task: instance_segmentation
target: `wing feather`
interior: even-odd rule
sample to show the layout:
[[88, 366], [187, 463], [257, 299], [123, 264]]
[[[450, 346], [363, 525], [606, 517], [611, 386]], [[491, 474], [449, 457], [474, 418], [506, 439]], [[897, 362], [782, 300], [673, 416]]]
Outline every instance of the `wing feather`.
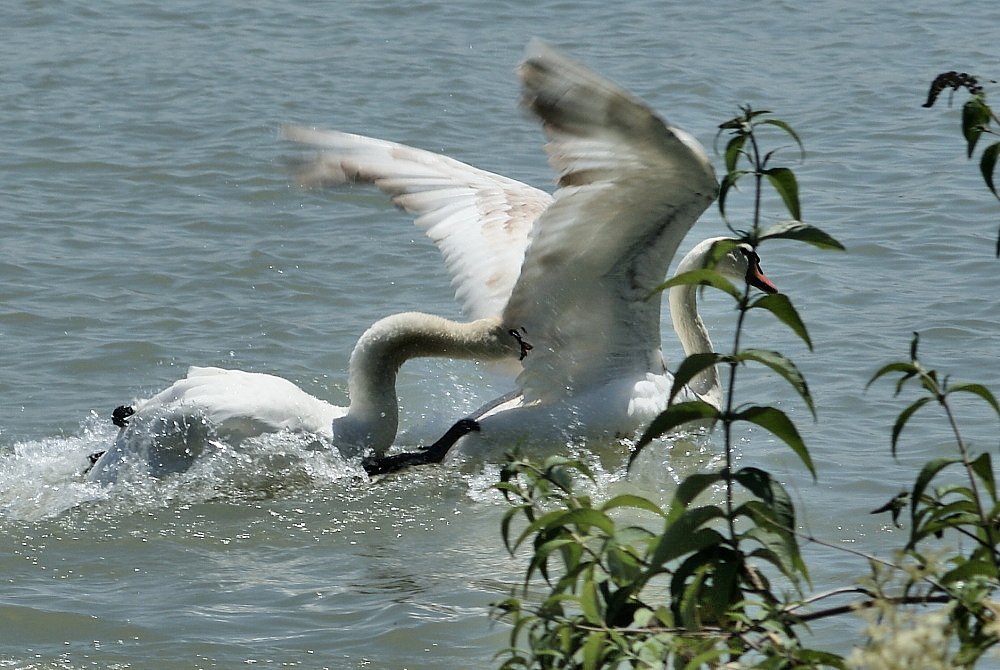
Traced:
[[542, 121], [550, 163], [559, 173], [554, 202], [539, 219], [518, 279], [503, 315], [506, 325], [523, 328], [535, 348], [523, 363], [525, 369], [520, 379], [528, 401], [573, 393], [574, 389], [617, 375], [650, 369], [652, 352], [659, 352], [660, 296], [648, 301], [646, 296], [662, 280], [682, 238], [717, 195], [718, 184], [708, 158], [698, 143], [684, 132], [670, 127], [657, 115], [618, 86], [535, 40], [518, 71], [522, 84], [522, 104]]
[[391, 142], [335, 131], [326, 131], [296, 126], [285, 126], [283, 137], [318, 150], [316, 157], [298, 164], [297, 175], [301, 183], [309, 185], [338, 185], [348, 183], [369, 183], [389, 195], [396, 206], [416, 216], [415, 224], [427, 234], [443, 254], [458, 301], [465, 315], [471, 319], [500, 316], [519, 274], [532, 225], [553, 199], [549, 194], [518, 181], [471, 166], [446, 156]]

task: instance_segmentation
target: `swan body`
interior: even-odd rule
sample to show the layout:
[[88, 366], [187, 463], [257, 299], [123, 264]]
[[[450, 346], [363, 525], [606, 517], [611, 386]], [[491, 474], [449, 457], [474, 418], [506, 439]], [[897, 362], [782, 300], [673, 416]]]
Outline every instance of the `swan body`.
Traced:
[[[482, 429], [461, 439], [512, 446], [527, 439], [545, 442], [633, 433], [667, 407], [671, 378], [661, 352], [659, 296], [649, 297], [663, 279], [682, 238], [718, 194], [718, 183], [704, 148], [688, 133], [672, 127], [618, 86], [538, 41], [532, 41], [518, 72], [522, 87], [522, 104], [540, 120], [548, 140], [549, 163], [559, 172], [554, 195], [432, 152], [359, 135], [294, 126], [283, 128], [285, 138], [313, 148], [317, 154], [298, 165], [298, 178], [304, 185], [372, 184], [390, 196], [394, 204], [417, 217], [415, 222], [441, 250], [459, 303], [469, 319], [497, 318], [503, 331], [520, 331], [533, 348], [522, 362], [515, 396], [475, 415]], [[670, 304], [675, 328], [688, 354], [712, 347], [690, 291], [672, 289]], [[757, 262], [741, 249], [731, 251], [716, 269], [742, 281], [760, 270]], [[689, 392], [718, 406], [721, 396], [718, 377], [707, 371]], [[711, 239], [696, 247], [681, 267], [703, 267]], [[760, 287], [776, 291], [769, 281], [753, 277]]]
[[401, 365], [412, 357], [439, 356], [488, 360], [518, 357], [521, 344], [513, 337], [501, 331], [498, 319], [486, 319], [460, 324], [433, 315], [411, 312], [393, 315], [379, 320], [359, 338], [350, 358], [348, 388], [351, 403], [346, 407], [332, 405], [305, 392], [289, 381], [272, 375], [211, 367], [190, 367], [187, 376], [149, 398], [135, 401], [111, 448], [99, 456], [87, 474], [89, 481], [108, 482], [116, 480], [122, 468], [138, 461], [153, 476], [184, 470], [213, 439], [233, 444], [254, 436], [285, 431], [314, 437], [317, 442], [338, 448], [345, 456], [356, 456], [370, 449], [379, 457], [391, 446], [398, 427], [398, 402], [395, 390], [396, 375]]

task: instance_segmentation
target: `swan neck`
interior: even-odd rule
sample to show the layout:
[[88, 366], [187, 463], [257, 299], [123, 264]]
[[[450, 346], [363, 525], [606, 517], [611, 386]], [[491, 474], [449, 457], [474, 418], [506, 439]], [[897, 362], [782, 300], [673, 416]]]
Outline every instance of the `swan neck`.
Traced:
[[[713, 353], [714, 349], [707, 328], [700, 316], [697, 303], [698, 284], [684, 284], [669, 288], [668, 302], [672, 323], [686, 356], [701, 353]], [[720, 376], [714, 365], [701, 372], [689, 382], [688, 386], [703, 399], [717, 407], [721, 406], [722, 393]], [[677, 275], [704, 267], [714, 240], [706, 240], [695, 247], [679, 263], [676, 271]]]
[[359, 339], [351, 355], [348, 380], [350, 404], [347, 416], [333, 423], [337, 446], [358, 449], [372, 448], [379, 454], [391, 446], [398, 428], [398, 402], [395, 384], [399, 369], [408, 359], [420, 357], [445, 357], [461, 359], [495, 360], [519, 356], [520, 348], [517, 340], [503, 329], [498, 318], [462, 323], [423, 313], [405, 312], [384, 318], [372, 325]]

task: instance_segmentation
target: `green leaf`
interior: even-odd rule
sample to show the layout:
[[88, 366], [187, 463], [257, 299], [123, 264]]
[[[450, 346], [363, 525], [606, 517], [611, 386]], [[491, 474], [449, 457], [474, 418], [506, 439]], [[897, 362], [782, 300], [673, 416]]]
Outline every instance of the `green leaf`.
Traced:
[[[635, 584], [642, 578], [643, 566], [635, 555], [630, 551], [628, 547], [619, 543], [614, 543], [604, 549], [608, 573], [616, 585], [622, 585], [628, 587]], [[647, 540], [648, 536], [641, 539]]]
[[793, 171], [787, 168], [780, 167], [764, 170], [764, 174], [781, 197], [786, 207], [793, 219], [800, 221], [802, 219], [798, 193], [797, 181]]
[[728, 193], [731, 189], [735, 188], [738, 181], [741, 177], [747, 174], [751, 174], [754, 172], [747, 170], [741, 170], [737, 171], [730, 171], [724, 176], [720, 185], [718, 200], [718, 204], [721, 216], [726, 219], [725, 208], [725, 204]]
[[715, 484], [726, 481], [722, 473], [695, 473], [683, 479], [676, 489], [670, 508], [670, 515], [671, 519], [687, 508], [694, 499]]
[[705, 259], [704, 265], [704, 269], [713, 270], [724, 256], [742, 243], [746, 243], [746, 240], [729, 238], [722, 238], [716, 240], [712, 245]]
[[751, 422], [769, 431], [785, 442], [797, 454], [815, 480], [816, 474], [812, 461], [807, 448], [794, 425], [784, 412], [773, 407], [763, 406], [751, 406], [735, 414], [734, 419]]
[[556, 525], [560, 525], [558, 520], [565, 516], [568, 512], [564, 509], [558, 509], [547, 513], [535, 520], [526, 527], [513, 545], [515, 550], [521, 546], [525, 540], [539, 532]]
[[694, 657], [684, 666], [684, 670], [700, 670], [704, 668], [708, 668], [725, 667], [724, 661], [733, 651], [724, 646], [720, 648], [714, 648], [703, 652]]
[[779, 119], [764, 119], [761, 123], [777, 127], [788, 133], [795, 141], [799, 147], [800, 151], [800, 157], [804, 159], [805, 155], [804, 147], [798, 135], [789, 124]]
[[799, 394], [807, 405], [815, 419], [816, 411], [804, 377], [793, 363], [779, 352], [754, 349], [747, 349], [742, 351], [734, 358], [739, 361], [750, 360], [759, 362], [770, 368], [783, 377]]
[[761, 545], [775, 554], [773, 562], [779, 568], [794, 582], [799, 574], [809, 580], [808, 570], [801, 556], [795, 536], [795, 515], [794, 506], [790, 497], [782, 485], [767, 472], [753, 467], [740, 469], [733, 478], [753, 493], [760, 500], [747, 502], [738, 509], [736, 515], [745, 514], [751, 517], [756, 523], [756, 527], [749, 530], [746, 535], [757, 540]]
[[626, 507], [645, 510], [653, 513], [659, 516], [666, 516], [666, 513], [657, 505], [650, 500], [641, 496], [630, 494], [623, 494], [614, 497], [607, 501], [599, 508], [605, 512], [615, 508]]
[[994, 173], [996, 164], [1000, 155], [1000, 141], [991, 145], [984, 150], [980, 160], [980, 170], [986, 184], [995, 197], [1000, 198], [1000, 193], [997, 191], [994, 180]]
[[992, 500], [996, 501], [996, 485], [990, 455], [987, 451], [981, 454], [970, 463], [970, 467], [987, 488]]
[[716, 529], [700, 527], [707, 521], [721, 518], [725, 515], [720, 508], [710, 506], [689, 510], [674, 523], [668, 526], [662, 535], [649, 560], [651, 569], [656, 569], [668, 562], [687, 553], [697, 552], [707, 547], [723, 544], [725, 540]]
[[989, 561], [983, 561], [967, 560], [959, 563], [957, 567], [951, 570], [941, 577], [941, 583], [944, 585], [953, 585], [959, 582], [967, 582], [978, 577], [991, 581], [996, 579], [995, 569], [991, 566]]
[[964, 392], [976, 395], [988, 403], [993, 409], [996, 414], [1000, 417], [1000, 404], [990, 390], [985, 386], [981, 384], [971, 383], [961, 383], [949, 386], [947, 392], [950, 394], [956, 392]]
[[779, 523], [790, 528], [794, 528], [794, 509], [790, 498], [780, 483], [766, 471], [751, 466], [743, 468], [736, 472], [733, 478], [757, 497], [775, 510]]
[[975, 147], [982, 133], [982, 129], [988, 122], [990, 118], [990, 110], [981, 96], [973, 96], [963, 105], [962, 118], [962, 131], [967, 143], [967, 157], [971, 158]]
[[702, 400], [678, 403], [670, 406], [653, 420], [638, 442], [636, 451], [633, 452], [632, 461], [640, 449], [659, 436], [670, 433], [682, 425], [698, 421], [713, 421], [719, 418], [719, 410]]
[[[583, 664], [583, 670], [600, 670], [604, 665], [604, 656], [603, 652], [607, 636], [607, 633], [603, 631], [597, 631], [589, 634], [582, 648]], [[599, 621], [592, 622], [596, 624], [602, 623]]]
[[924, 492], [929, 484], [938, 473], [945, 468], [956, 463], [960, 463], [961, 459], [949, 458], [940, 458], [929, 461], [924, 465], [915, 481], [911, 496], [911, 516], [912, 524], [911, 533], [915, 534], [918, 530], [917, 526], [918, 516], [924, 505], [922, 498]]
[[[866, 389], [881, 377], [893, 372], [899, 372], [903, 374], [903, 381], [913, 377], [920, 373], [920, 368], [911, 363], [901, 362], [894, 362], [885, 365], [873, 374], [865, 386]], [[897, 386], [897, 394], [899, 389]]]
[[893, 426], [891, 442], [891, 452], [894, 458], [896, 456], [898, 439], [908, 420], [922, 407], [934, 399], [931, 397], [925, 396], [919, 398], [901, 412], [898, 416]]
[[588, 623], [600, 625], [604, 621], [601, 613], [600, 600], [596, 583], [588, 580], [582, 586], [580, 598], [580, 604], [581, 610]]
[[721, 354], [710, 352], [708, 353], [697, 353], [686, 357], [677, 368], [675, 372], [668, 402], [672, 402], [678, 393], [693, 379], [702, 371], [713, 367], [723, 358]]
[[747, 138], [747, 135], [737, 135], [730, 140], [727, 144], [725, 152], [725, 165], [727, 173], [731, 173], [736, 171], [736, 166]]
[[760, 240], [771, 239], [791, 239], [805, 242], [822, 249], [831, 249], [844, 251], [845, 247], [836, 239], [814, 226], [798, 221], [787, 221], [771, 225], [761, 233]]
[[576, 526], [583, 532], [590, 532], [590, 527], [596, 527], [606, 535], [612, 535], [615, 530], [615, 524], [607, 515], [600, 511], [592, 508], [584, 508], [580, 509], [575, 509], [563, 515], [562, 517], [552, 521], [549, 525], [563, 527], [572, 525]]
[[870, 514], [878, 514], [890, 511], [893, 524], [898, 528], [902, 527], [898, 521], [900, 513], [907, 505], [909, 501], [909, 492], [905, 491], [896, 495], [885, 504], [871, 511]]
[[714, 287], [727, 293], [737, 300], [742, 297], [742, 293], [734, 284], [721, 274], [713, 270], [707, 269], [699, 269], [685, 272], [675, 276], [652, 290], [649, 295], [651, 296], [657, 293], [675, 286], [684, 285], [698, 285]]
[[759, 543], [762, 547], [753, 551], [749, 555], [756, 558], [760, 558], [767, 561], [777, 568], [798, 588], [802, 578], [808, 579], [807, 567], [802, 560], [793, 536], [787, 533], [778, 532], [772, 529], [761, 526], [757, 526], [745, 532], [745, 537]]
[[548, 581], [547, 561], [552, 552], [563, 549], [566, 546], [575, 542], [570, 539], [559, 539], [546, 542], [534, 548], [534, 552], [525, 573], [525, 587], [529, 583], [533, 574], [537, 571]]
[[749, 305], [749, 309], [764, 309], [769, 311], [804, 341], [809, 349], [812, 350], [812, 343], [805, 325], [787, 295], [779, 293], [760, 296]]
[[725, 175], [720, 183], [718, 198], [718, 205], [721, 217], [726, 220], [725, 205], [729, 191], [735, 187], [739, 178], [745, 171], [738, 172], [730, 171]]

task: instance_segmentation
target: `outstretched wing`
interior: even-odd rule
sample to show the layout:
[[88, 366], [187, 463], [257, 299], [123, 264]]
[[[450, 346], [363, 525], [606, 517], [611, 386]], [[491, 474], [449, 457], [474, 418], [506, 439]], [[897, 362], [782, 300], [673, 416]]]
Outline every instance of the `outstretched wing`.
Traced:
[[552, 201], [550, 194], [515, 180], [476, 168], [445, 156], [400, 144], [342, 132], [318, 130], [297, 126], [287, 126], [282, 130], [285, 138], [314, 148], [319, 153], [311, 160], [304, 160], [298, 167], [298, 179], [306, 185], [372, 184], [390, 196], [395, 206], [417, 216], [415, 222], [437, 246], [443, 254], [457, 299], [465, 315], [471, 319], [500, 316], [519, 274], [533, 223]]
[[717, 195], [718, 183], [704, 150], [688, 133], [667, 126], [662, 119], [615, 84], [536, 40], [531, 42], [518, 73], [522, 83], [522, 104], [539, 118], [549, 141], [546, 147], [551, 165], [560, 173], [554, 201], [539, 218], [517, 282], [503, 315], [505, 326], [525, 328], [525, 339], [536, 347], [523, 362], [525, 370], [520, 379], [527, 399], [572, 393], [572, 388], [651, 367], [650, 355], [659, 349], [660, 296], [647, 300], [648, 293], [661, 282], [682, 238]]

